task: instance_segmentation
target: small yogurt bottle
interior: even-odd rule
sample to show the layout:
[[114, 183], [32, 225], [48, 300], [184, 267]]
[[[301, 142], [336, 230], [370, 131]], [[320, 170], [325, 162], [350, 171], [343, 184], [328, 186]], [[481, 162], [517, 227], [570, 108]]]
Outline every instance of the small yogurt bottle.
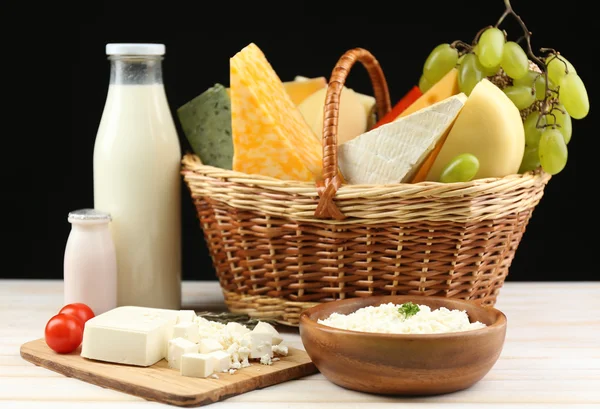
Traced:
[[93, 209], [81, 209], [68, 213], [68, 220], [71, 224], [71, 230], [66, 245], [64, 257], [64, 304], [84, 303], [90, 307], [97, 316], [117, 306], [117, 266], [116, 253], [109, 226], [111, 219], [110, 214]]

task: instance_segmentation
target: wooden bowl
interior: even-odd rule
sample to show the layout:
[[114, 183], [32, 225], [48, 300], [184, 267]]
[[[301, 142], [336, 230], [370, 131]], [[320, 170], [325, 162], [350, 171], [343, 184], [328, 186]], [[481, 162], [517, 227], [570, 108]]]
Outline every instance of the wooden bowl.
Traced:
[[[345, 388], [363, 392], [391, 395], [432, 395], [448, 393], [468, 388], [484, 377], [496, 362], [503, 347], [507, 323], [505, 315], [495, 308], [482, 306], [469, 301], [430, 296], [374, 296], [362, 298], [354, 298], [324, 303], [303, 311], [300, 317], [299, 331], [306, 351], [320, 372], [332, 382]], [[453, 333], [431, 334], [386, 334], [361, 332], [339, 329], [319, 324], [317, 320], [327, 318], [333, 312], [348, 314], [366, 306], [376, 306], [389, 302], [400, 304], [408, 302], [429, 306], [432, 310], [441, 307], [466, 311], [471, 322], [478, 321], [487, 324], [485, 328]]]

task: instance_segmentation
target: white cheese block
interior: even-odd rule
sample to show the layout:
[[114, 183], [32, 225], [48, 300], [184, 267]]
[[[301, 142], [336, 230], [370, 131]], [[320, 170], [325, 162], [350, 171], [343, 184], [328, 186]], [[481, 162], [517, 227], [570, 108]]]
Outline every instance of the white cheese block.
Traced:
[[267, 332], [257, 332], [251, 331], [243, 336], [242, 341], [242, 345], [246, 346], [250, 349], [249, 358], [254, 359], [259, 359], [265, 355], [273, 356], [272, 345], [272, 334]]
[[178, 312], [178, 316], [177, 323], [190, 322], [194, 322], [197, 316], [195, 311], [193, 310], [181, 310]]
[[151, 366], [167, 356], [167, 343], [171, 335], [178, 316], [178, 311], [131, 306], [122, 306], [108, 311], [92, 318], [86, 322], [82, 343], [81, 357], [108, 362], [141, 366]]
[[181, 358], [184, 354], [193, 353], [198, 353], [198, 345], [195, 343], [190, 341], [183, 338], [175, 338], [170, 340], [168, 344], [168, 352], [167, 359], [169, 368], [180, 369], [181, 367]]
[[200, 338], [199, 327], [197, 323], [193, 321], [189, 321], [185, 322], [182, 322], [175, 325], [173, 329], [173, 338], [183, 338], [195, 343], [199, 342]]
[[207, 354], [195, 353], [187, 353], [181, 356], [180, 374], [183, 376], [204, 378], [213, 374], [214, 370], [214, 358]]
[[240, 338], [245, 334], [251, 331], [250, 330], [250, 329], [243, 325], [236, 322], [228, 322], [226, 325], [227, 330], [230, 335], [235, 338]]
[[213, 366], [214, 372], [224, 372], [229, 370], [231, 365], [231, 358], [230, 354], [224, 351], [220, 350], [219, 351], [215, 351], [208, 354], [213, 360]]
[[201, 338], [198, 343], [199, 351], [201, 353], [205, 354], [216, 351], [223, 350], [221, 343], [217, 340], [213, 338]]
[[270, 324], [266, 322], [260, 321], [254, 328], [252, 331], [257, 332], [266, 332], [271, 334], [272, 338], [272, 345], [276, 345], [280, 344], [283, 340], [283, 339], [277, 330]]
[[465, 93], [459, 93], [390, 123], [384, 125], [362, 134], [338, 147], [338, 157], [339, 167], [348, 184], [388, 184], [409, 181], [430, 152], [434, 149], [439, 139], [451, 128], [467, 99]]

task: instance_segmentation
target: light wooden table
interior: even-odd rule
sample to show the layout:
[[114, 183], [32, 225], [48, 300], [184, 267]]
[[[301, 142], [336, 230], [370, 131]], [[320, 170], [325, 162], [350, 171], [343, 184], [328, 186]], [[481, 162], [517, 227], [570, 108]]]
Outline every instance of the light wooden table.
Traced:
[[[346, 390], [331, 383], [319, 374], [250, 392], [208, 406], [212, 409], [264, 409], [287, 408], [349, 409], [360, 408], [444, 409], [531, 408], [547, 409], [560, 408], [568, 409], [600, 408], [600, 282], [576, 283], [509, 283], [502, 288], [496, 307], [504, 312], [508, 319], [507, 337], [501, 357], [486, 377], [468, 390], [435, 397], [411, 399], [370, 395]], [[20, 344], [42, 337], [45, 322], [62, 307], [62, 281], [0, 280], [0, 409], [30, 408], [67, 409], [97, 408], [102, 409], [175, 407], [146, 401], [139, 398], [72, 379], [26, 362], [19, 355]], [[184, 307], [216, 311], [225, 310], [217, 282], [183, 282]], [[284, 338], [291, 347], [303, 348], [296, 328], [286, 328]]]

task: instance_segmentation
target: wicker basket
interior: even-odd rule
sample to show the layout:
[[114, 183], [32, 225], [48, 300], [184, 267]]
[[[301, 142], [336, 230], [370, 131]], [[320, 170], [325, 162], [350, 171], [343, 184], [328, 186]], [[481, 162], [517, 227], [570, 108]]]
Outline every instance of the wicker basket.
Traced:
[[550, 176], [542, 171], [449, 184], [433, 182], [405, 183], [386, 185], [344, 185], [338, 180], [336, 135], [340, 92], [350, 70], [357, 60], [367, 69], [373, 85], [379, 117], [390, 111], [390, 99], [386, 81], [377, 60], [366, 50], [357, 48], [348, 51], [339, 59], [329, 82], [325, 103], [323, 181], [316, 183], [289, 181], [225, 170], [202, 164], [197, 156], [187, 153], [182, 159], [182, 174], [194, 202], [207, 245], [229, 310], [295, 327], [303, 310], [316, 304], [345, 298], [387, 294], [407, 294], [450, 297], [470, 300], [487, 305], [494, 305], [532, 212], [540, 200]]

